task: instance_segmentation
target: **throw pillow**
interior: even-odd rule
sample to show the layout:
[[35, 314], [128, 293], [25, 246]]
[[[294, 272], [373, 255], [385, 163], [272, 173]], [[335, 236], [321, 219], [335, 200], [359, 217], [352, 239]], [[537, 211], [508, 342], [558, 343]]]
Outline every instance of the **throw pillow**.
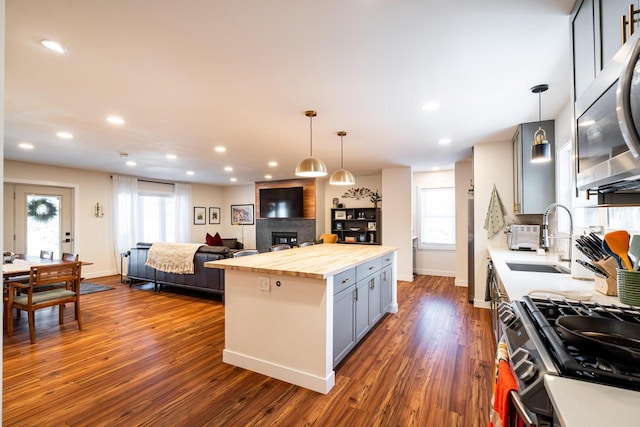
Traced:
[[206, 244], [210, 246], [224, 246], [223, 243], [221, 236], [217, 233], [216, 232], [215, 236], [211, 236], [209, 233], [207, 233], [206, 238]]

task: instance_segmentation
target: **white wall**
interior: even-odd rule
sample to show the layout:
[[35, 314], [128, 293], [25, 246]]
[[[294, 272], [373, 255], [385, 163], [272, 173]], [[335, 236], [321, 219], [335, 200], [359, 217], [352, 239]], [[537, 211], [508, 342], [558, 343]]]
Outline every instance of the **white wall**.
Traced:
[[[248, 249], [256, 249], [256, 227], [255, 219], [258, 215], [255, 211], [255, 184], [249, 184], [247, 185], [228, 187], [223, 187], [224, 203], [224, 208], [227, 212], [222, 214], [222, 218], [224, 234], [222, 232], [220, 236], [231, 238], [236, 237], [240, 241], [244, 240], [244, 247]], [[241, 226], [231, 224], [230, 214], [231, 210], [231, 206], [236, 204], [254, 204], [254, 224]]]
[[412, 224], [412, 203], [413, 175], [410, 167], [383, 169], [381, 194], [383, 198], [382, 225], [382, 241], [385, 246], [394, 246], [398, 248], [397, 255], [397, 280], [413, 281], [413, 257], [411, 244], [413, 235]]
[[[456, 268], [456, 250], [418, 249], [416, 256], [416, 270], [418, 274], [454, 277]], [[413, 174], [413, 197], [417, 202], [418, 198], [419, 190], [423, 188], [432, 188], [455, 187], [456, 182], [454, 169], [445, 171], [425, 172], [417, 172]], [[419, 204], [415, 203], [413, 215], [416, 218], [414, 231], [417, 235], [419, 231]], [[456, 217], [459, 215], [456, 210]], [[457, 228], [455, 233], [458, 234]]]
[[487, 247], [506, 247], [507, 243], [506, 235], [501, 231], [492, 238], [488, 238], [487, 233], [484, 229], [484, 223], [493, 187], [495, 185], [508, 215], [505, 219], [507, 224], [513, 221], [512, 209], [513, 203], [513, 171], [512, 164], [513, 158], [511, 141], [481, 144], [474, 146], [473, 176], [474, 180], [474, 213], [475, 247], [474, 252], [475, 274], [475, 291], [474, 306], [481, 307], [489, 307], [488, 303], [484, 301], [486, 284], [486, 269], [488, 257]]

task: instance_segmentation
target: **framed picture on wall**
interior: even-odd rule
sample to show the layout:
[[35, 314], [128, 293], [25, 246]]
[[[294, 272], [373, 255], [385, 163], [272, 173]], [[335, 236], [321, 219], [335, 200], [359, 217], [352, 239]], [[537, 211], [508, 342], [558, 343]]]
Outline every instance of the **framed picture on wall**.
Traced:
[[194, 225], [201, 225], [206, 224], [206, 208], [204, 207], [194, 207]]
[[209, 224], [220, 224], [220, 208], [218, 207], [209, 207]]
[[244, 205], [231, 205], [231, 225], [254, 225], [254, 204], [246, 204]]

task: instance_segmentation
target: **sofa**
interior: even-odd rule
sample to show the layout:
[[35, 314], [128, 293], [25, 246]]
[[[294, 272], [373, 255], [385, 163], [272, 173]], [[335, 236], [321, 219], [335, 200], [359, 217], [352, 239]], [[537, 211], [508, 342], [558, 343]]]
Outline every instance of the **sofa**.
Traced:
[[[206, 268], [204, 262], [232, 257], [232, 253], [230, 248], [226, 246], [213, 246], [203, 245], [197, 251], [194, 257], [194, 274], [177, 274], [160, 271], [145, 265], [151, 243], [139, 242], [124, 255], [128, 258], [128, 265], [127, 278], [131, 287], [137, 281], [150, 282], [154, 283], [154, 292], [160, 292], [163, 286], [172, 286], [190, 289], [222, 295], [224, 302], [224, 269]], [[232, 244], [234, 239], [226, 239]], [[234, 252], [238, 250], [234, 248]]]

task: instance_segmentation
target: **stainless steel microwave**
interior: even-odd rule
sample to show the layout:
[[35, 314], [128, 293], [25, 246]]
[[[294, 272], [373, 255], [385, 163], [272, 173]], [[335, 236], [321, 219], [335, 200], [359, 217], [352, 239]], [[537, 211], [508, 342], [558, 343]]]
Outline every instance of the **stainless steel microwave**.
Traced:
[[603, 192], [623, 190], [640, 191], [640, 33], [636, 33], [620, 50], [594, 81], [576, 101], [575, 108], [576, 125], [575, 129], [577, 153], [577, 186], [579, 190], [597, 190]]

